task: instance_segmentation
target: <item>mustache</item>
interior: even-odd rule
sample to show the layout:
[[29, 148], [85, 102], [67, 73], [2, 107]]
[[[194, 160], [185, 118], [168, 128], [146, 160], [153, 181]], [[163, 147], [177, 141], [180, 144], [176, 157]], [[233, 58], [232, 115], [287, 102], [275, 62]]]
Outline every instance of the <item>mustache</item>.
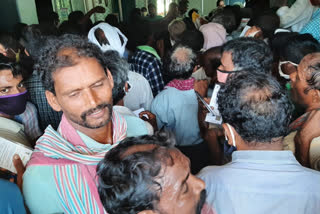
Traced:
[[82, 113], [81, 116], [82, 120], [84, 120], [85, 121], [87, 116], [93, 113], [98, 110], [101, 110], [107, 107], [110, 109], [112, 109], [112, 105], [108, 103], [104, 103], [100, 104], [94, 108], [88, 110]]
[[201, 191], [200, 196], [199, 202], [198, 202], [196, 210], [196, 214], [201, 214], [201, 211], [204, 205], [206, 200], [206, 194], [207, 196], [206, 191], [205, 189]]

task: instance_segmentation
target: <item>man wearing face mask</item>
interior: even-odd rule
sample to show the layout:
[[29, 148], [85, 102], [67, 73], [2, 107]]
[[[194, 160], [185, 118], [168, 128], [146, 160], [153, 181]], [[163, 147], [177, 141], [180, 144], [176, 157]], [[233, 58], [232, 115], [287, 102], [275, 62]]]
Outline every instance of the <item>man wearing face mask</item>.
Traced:
[[224, 122], [223, 127], [230, 146], [236, 147], [237, 151], [232, 153], [232, 162], [223, 166], [212, 166], [205, 168], [200, 172], [199, 177], [205, 181], [208, 194], [207, 203], [211, 206], [216, 208], [217, 213], [230, 214], [282, 213], [299, 214], [313, 214], [318, 212], [320, 208], [320, 173], [303, 167], [298, 163], [291, 151], [283, 151], [283, 138], [288, 133], [293, 107], [288, 97], [278, 82], [272, 77], [266, 74], [243, 71], [231, 76], [227, 82], [220, 91], [218, 97], [219, 110]]
[[40, 130], [38, 125], [37, 110], [34, 105], [27, 101], [28, 94], [26, 89], [23, 84], [24, 74], [21, 67], [16, 63], [12, 63], [8, 62], [4, 57], [1, 57], [0, 62], [0, 122], [1, 136], [9, 140], [16, 141], [28, 146], [31, 146], [38, 137], [42, 134]]

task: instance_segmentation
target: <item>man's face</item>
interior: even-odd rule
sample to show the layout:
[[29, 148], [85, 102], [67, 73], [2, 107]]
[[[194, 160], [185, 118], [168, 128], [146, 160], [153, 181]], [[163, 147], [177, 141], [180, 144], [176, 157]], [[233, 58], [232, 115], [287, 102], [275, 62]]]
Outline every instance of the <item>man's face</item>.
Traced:
[[157, 11], [156, 13], [156, 8], [153, 6], [151, 6], [148, 8], [150, 16], [156, 16], [157, 14], [156, 15]]
[[23, 79], [21, 75], [14, 77], [11, 70], [10, 69], [6, 69], [4, 70], [0, 70], [0, 96], [4, 96], [18, 94], [23, 92], [27, 90], [26, 89], [23, 84]]
[[205, 183], [200, 179], [196, 177], [190, 173], [190, 162], [188, 158], [182, 154], [179, 150], [175, 149], [171, 149], [170, 154], [173, 159], [174, 165], [166, 167], [163, 176], [160, 180], [161, 185], [163, 189], [162, 190], [160, 201], [158, 207], [161, 213], [173, 213], [196, 214], [201, 213], [201, 209], [205, 201]]
[[56, 94], [56, 96], [47, 91], [46, 94], [48, 101], [55, 111], [62, 111], [70, 122], [76, 125], [79, 125], [86, 128], [93, 129], [100, 128], [106, 125], [111, 120], [112, 106], [112, 96], [113, 80], [109, 70], [107, 75], [104, 69], [96, 59], [92, 58], [75, 58], [76, 65], [59, 69], [53, 73], [54, 86]]
[[230, 52], [223, 52], [221, 59], [221, 64], [218, 68], [217, 72], [217, 76], [218, 82], [223, 83], [225, 83], [227, 80], [228, 75], [230, 75], [231, 74], [225, 73], [223, 73], [219, 71], [220, 70], [225, 71], [234, 71], [234, 65], [232, 59], [232, 53]]

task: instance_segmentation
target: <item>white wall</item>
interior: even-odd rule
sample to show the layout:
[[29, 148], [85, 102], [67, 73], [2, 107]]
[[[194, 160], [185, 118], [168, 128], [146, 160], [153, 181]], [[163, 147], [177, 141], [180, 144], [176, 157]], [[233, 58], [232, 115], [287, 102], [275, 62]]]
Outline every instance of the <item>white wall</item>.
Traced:
[[35, 0], [16, 0], [17, 10], [18, 14], [20, 18], [20, 22], [28, 24], [28, 25], [33, 24], [38, 24], [38, 20], [36, 7]]

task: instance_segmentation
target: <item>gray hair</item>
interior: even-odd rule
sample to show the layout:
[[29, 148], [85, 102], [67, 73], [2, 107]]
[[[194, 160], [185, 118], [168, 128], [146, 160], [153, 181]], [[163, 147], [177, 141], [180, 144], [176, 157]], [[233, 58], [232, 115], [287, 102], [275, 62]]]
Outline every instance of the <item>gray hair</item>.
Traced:
[[180, 79], [188, 79], [191, 75], [196, 64], [197, 57], [195, 53], [193, 52], [191, 48], [184, 46], [180, 45], [175, 48], [167, 61], [164, 66], [169, 76], [173, 78]]

